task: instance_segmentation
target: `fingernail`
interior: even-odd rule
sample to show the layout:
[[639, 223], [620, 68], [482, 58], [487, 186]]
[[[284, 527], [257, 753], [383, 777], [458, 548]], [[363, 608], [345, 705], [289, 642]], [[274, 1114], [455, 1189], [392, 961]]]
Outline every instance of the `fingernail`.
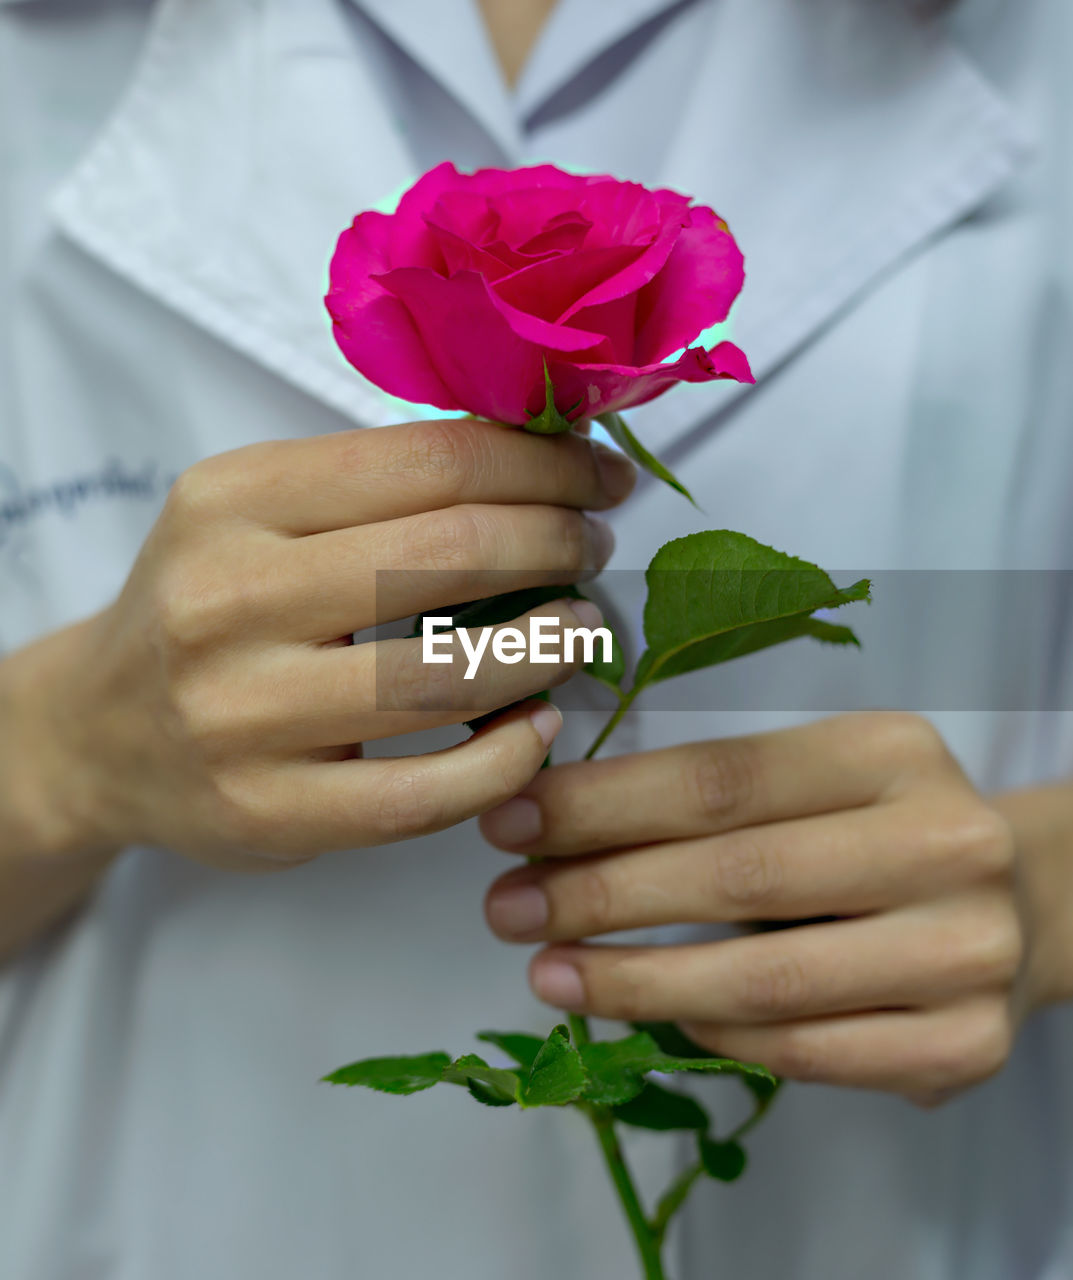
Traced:
[[544, 891], [535, 885], [516, 885], [496, 889], [488, 899], [487, 914], [490, 925], [497, 934], [520, 938], [537, 934], [546, 926], [549, 916], [549, 904]]
[[618, 501], [627, 496], [634, 486], [637, 474], [636, 469], [630, 460], [621, 452], [599, 442], [593, 444], [593, 450], [599, 471], [601, 483], [605, 491], [613, 500]]
[[542, 958], [534, 963], [531, 978], [532, 985], [539, 998], [555, 1007], [567, 1010], [579, 1010], [584, 1006], [585, 1000], [584, 988], [579, 970], [564, 960]]
[[615, 543], [614, 535], [609, 525], [604, 521], [592, 516], [585, 516], [588, 526], [589, 569], [601, 569], [613, 553]]
[[594, 602], [584, 599], [575, 599], [567, 602], [583, 626], [591, 630], [602, 626], [604, 621], [602, 613]]
[[552, 704], [548, 702], [541, 702], [530, 714], [531, 721], [544, 746], [548, 748], [562, 727], [563, 719], [561, 712]]
[[485, 837], [493, 843], [510, 847], [528, 844], [540, 837], [543, 826], [540, 806], [534, 801], [526, 797], [516, 797], [482, 815], [481, 826]]

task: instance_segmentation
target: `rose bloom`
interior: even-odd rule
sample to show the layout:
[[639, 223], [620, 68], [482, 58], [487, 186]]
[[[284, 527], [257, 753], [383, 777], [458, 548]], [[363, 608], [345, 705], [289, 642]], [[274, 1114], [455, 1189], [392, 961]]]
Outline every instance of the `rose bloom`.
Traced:
[[712, 210], [668, 189], [653, 190], [607, 176], [570, 174], [548, 165], [512, 170], [484, 169], [465, 175], [446, 161], [425, 174], [403, 196], [395, 213], [362, 212], [340, 237], [332, 259], [327, 303], [337, 343], [348, 361], [372, 382], [401, 399], [520, 426], [545, 407], [545, 360], [553, 383], [556, 408], [571, 420], [624, 409], [650, 400], [679, 382], [753, 381], [746, 357], [733, 343], [689, 348], [672, 363], [660, 363], [726, 316], [744, 281], [743, 256], [724, 222]]

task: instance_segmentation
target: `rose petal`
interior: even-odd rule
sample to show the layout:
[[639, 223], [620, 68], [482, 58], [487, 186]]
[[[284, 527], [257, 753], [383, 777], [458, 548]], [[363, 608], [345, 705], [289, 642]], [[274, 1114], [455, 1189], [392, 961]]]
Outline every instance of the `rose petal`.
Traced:
[[[498, 279], [495, 292], [517, 307], [551, 321], [565, 322], [581, 312], [636, 294], [663, 267], [684, 224], [688, 222], [688, 202], [684, 196], [660, 201], [638, 184], [602, 180], [570, 193], [593, 225], [583, 248], [563, 259], [551, 259]], [[632, 338], [628, 345], [615, 345], [616, 356], [625, 361], [633, 361]], [[605, 330], [618, 344], [622, 342], [620, 312], [614, 312], [614, 330]]]
[[543, 363], [555, 350], [565, 355], [583, 353], [597, 357], [608, 350], [604, 336], [550, 324], [520, 312], [498, 299], [480, 274], [463, 270], [447, 279], [428, 269], [397, 268], [379, 277], [380, 283], [408, 309], [438, 377], [466, 411], [502, 422], [520, 424], [544, 405]]
[[539, 260], [578, 249], [592, 225], [574, 209], [557, 215], [516, 247], [509, 244], [500, 233], [502, 220], [499, 210], [492, 207], [488, 198], [475, 192], [458, 190], [446, 192], [424, 216], [425, 223], [440, 243], [448, 273], [460, 269], [478, 269], [493, 279]]
[[363, 213], [339, 238], [329, 269], [329, 291], [324, 301], [333, 321], [333, 336], [346, 359], [371, 382], [402, 399], [446, 409], [462, 408], [435, 371], [417, 329], [406, 307], [378, 284], [374, 276], [385, 267], [389, 218], [378, 213]]
[[654, 195], [640, 184], [606, 179], [576, 193], [577, 207], [595, 225], [590, 243], [597, 245], [649, 244], [654, 241], [661, 226], [667, 221], [669, 212]]
[[578, 195], [574, 190], [536, 187], [522, 187], [494, 198], [493, 204], [500, 219], [497, 236], [517, 251], [535, 236], [549, 229], [563, 227], [565, 215], [569, 215], [571, 220], [592, 221], [578, 210]]
[[593, 224], [577, 211], [570, 211], [549, 220], [543, 229], [517, 247], [518, 254], [530, 257], [540, 257], [550, 253], [572, 252], [580, 249]]
[[657, 363], [637, 368], [617, 365], [571, 364], [549, 361], [549, 368], [556, 390], [556, 400], [570, 405], [580, 399], [583, 404], [575, 416], [592, 416], [609, 411], [619, 411], [650, 401], [680, 382], [706, 382], [723, 378], [751, 384], [754, 380], [743, 352], [731, 343], [725, 342], [706, 352], [703, 348], [690, 348], [675, 362], [669, 364]]
[[475, 245], [482, 245], [498, 234], [499, 215], [486, 196], [465, 188], [446, 190], [426, 213], [427, 219]]
[[401, 198], [394, 214], [390, 216], [391, 230], [389, 261], [392, 266], [422, 266], [440, 270], [445, 269], [440, 250], [425, 221], [425, 214], [447, 193], [457, 189], [465, 180], [452, 163], [445, 161], [423, 175]]
[[744, 282], [744, 265], [742, 253], [726, 225], [711, 209], [702, 206], [691, 209], [691, 224], [681, 232], [661, 270], [638, 294], [637, 335], [632, 358], [640, 365], [660, 360], [696, 339], [705, 329], [725, 319]]
[[[520, 189], [535, 188], [581, 192], [593, 185], [616, 181], [609, 175], [583, 174], [572, 174], [550, 164], [543, 164], [507, 170], [490, 167], [479, 169], [464, 178], [473, 190], [492, 197], [500, 197], [513, 194]], [[577, 207], [576, 201], [569, 207]]]
[[[576, 300], [559, 317], [561, 323], [570, 320], [583, 309], [599, 305], [641, 290], [665, 265], [688, 220], [688, 210], [668, 210], [665, 216], [654, 201], [650, 202], [654, 215], [664, 219], [655, 223], [647, 221], [648, 216], [642, 208], [627, 215], [625, 195], [617, 216], [624, 218], [622, 237], [633, 236], [633, 243], [644, 243], [643, 251], [616, 273], [582, 294], [576, 295]], [[609, 235], [612, 223], [600, 223], [598, 210], [590, 208], [585, 212], [593, 219], [595, 227], [602, 227]]]
[[[646, 246], [609, 246], [596, 249], [584, 249], [566, 256], [557, 256], [529, 265], [496, 280], [495, 293], [513, 306], [551, 322], [560, 321], [578, 310], [576, 299], [590, 296], [609, 279], [616, 279], [645, 253]], [[623, 354], [627, 359], [632, 358], [632, 346]]]
[[436, 210], [426, 217], [426, 224], [439, 246], [443, 259], [445, 273], [449, 275], [461, 270], [477, 271], [492, 282], [515, 271], [514, 253], [509, 258], [494, 251], [494, 247], [486, 248], [434, 221]]
[[605, 334], [608, 338], [615, 362], [624, 365], [633, 366], [633, 358], [636, 324], [637, 293], [633, 293], [595, 307], [586, 307], [571, 318], [571, 325], [591, 331]]

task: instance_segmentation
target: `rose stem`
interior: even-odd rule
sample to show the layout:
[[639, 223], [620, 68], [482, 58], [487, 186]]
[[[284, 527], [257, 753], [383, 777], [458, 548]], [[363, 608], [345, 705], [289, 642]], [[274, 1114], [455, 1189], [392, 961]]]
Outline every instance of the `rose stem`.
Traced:
[[[633, 1235], [644, 1270], [644, 1280], [665, 1280], [659, 1243], [646, 1216], [616, 1134], [611, 1108], [595, 1105], [588, 1105], [583, 1108], [589, 1116], [598, 1138], [607, 1168]], [[575, 1045], [580, 1046], [590, 1042], [587, 1020], [581, 1015], [569, 1014], [569, 1023]]]
[[641, 692], [641, 688], [637, 688], [626, 694], [622, 695], [618, 706], [614, 713], [605, 725], [582, 759], [586, 760], [592, 759], [608, 738], [628, 711], [637, 695]]
[[[644, 1270], [644, 1280], [665, 1280], [661, 1257], [662, 1230], [657, 1234], [645, 1213], [618, 1140], [611, 1109], [590, 1104], [584, 1107], [595, 1129], [609, 1174], [632, 1232]], [[623, 718], [641, 688], [622, 696], [617, 709], [603, 728], [583, 758], [592, 759]], [[569, 1014], [568, 1018], [575, 1045], [589, 1044], [590, 1036], [587, 1019], [583, 1015]]]

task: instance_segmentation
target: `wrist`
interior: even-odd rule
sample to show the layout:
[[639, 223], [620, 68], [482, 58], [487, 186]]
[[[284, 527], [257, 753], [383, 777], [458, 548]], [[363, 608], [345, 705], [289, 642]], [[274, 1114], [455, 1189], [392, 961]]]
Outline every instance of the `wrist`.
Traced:
[[98, 864], [106, 862], [119, 843], [101, 826], [89, 758], [94, 744], [76, 704], [78, 654], [85, 651], [84, 636], [93, 619], [86, 619], [54, 631], [11, 654], [0, 663], [0, 722], [5, 727], [0, 739], [0, 858], [28, 864], [87, 862]]

